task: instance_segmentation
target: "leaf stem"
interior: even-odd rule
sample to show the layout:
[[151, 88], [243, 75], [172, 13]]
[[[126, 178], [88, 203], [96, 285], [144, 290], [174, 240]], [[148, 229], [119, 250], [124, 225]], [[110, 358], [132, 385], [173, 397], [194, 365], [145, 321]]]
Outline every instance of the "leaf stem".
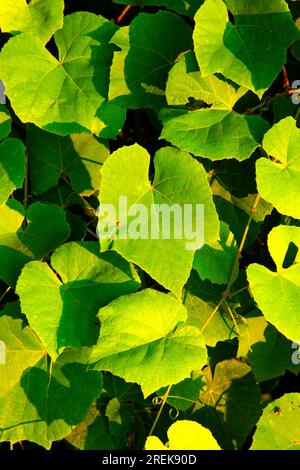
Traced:
[[237, 255], [236, 256], [226, 288], [219, 302], [210, 315], [200, 330], [202, 334], [204, 330], [218, 311], [227, 298], [233, 296], [230, 292], [231, 287], [233, 283], [236, 271], [238, 267], [241, 254], [245, 244], [250, 227], [255, 213], [258, 205], [261, 198], [259, 194], [258, 194], [251, 209], [251, 212], [246, 226], [239, 246]]
[[149, 436], [152, 436], [161, 415], [167, 399], [169, 395], [172, 385], [169, 385], [162, 399], [162, 401], [158, 412], [151, 428], [150, 433], [149, 431]]
[[0, 298], [0, 305], [1, 303], [7, 294], [11, 289], [10, 285], [5, 291], [1, 297]]
[[117, 24], [120, 24], [127, 13], [132, 7], [132, 5], [127, 5], [117, 19]]

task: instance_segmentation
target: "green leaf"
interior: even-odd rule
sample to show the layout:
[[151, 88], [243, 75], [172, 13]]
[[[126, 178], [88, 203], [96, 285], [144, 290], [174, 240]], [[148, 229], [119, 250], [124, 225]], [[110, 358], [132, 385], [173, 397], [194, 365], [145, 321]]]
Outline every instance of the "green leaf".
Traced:
[[292, 344], [271, 325], [267, 323], [264, 317], [255, 312], [249, 318], [247, 315], [247, 320], [246, 327], [239, 338], [239, 343], [238, 356], [246, 357], [258, 382], [266, 381], [283, 375], [290, 365], [291, 367]]
[[5, 203], [15, 189], [22, 187], [25, 175], [25, 148], [23, 144], [20, 140], [10, 138], [0, 143], [0, 205]]
[[199, 277], [193, 269], [183, 296], [183, 302], [188, 311], [188, 324], [198, 328], [203, 334], [205, 342], [208, 346], [215, 347], [218, 342], [232, 339], [244, 330], [244, 319], [235, 313], [235, 305], [230, 305], [230, 302], [222, 304], [216, 312], [215, 309], [221, 298], [226, 286], [222, 285], [214, 285], [207, 281], [202, 281]]
[[33, 442], [50, 449], [52, 441], [61, 439], [71, 432], [72, 428], [84, 419], [91, 404], [100, 395], [102, 386], [101, 374], [96, 371], [89, 371], [86, 367], [86, 362], [88, 358], [88, 351], [67, 352], [62, 355], [52, 369], [48, 370], [46, 352], [33, 331], [28, 326], [24, 326], [21, 319], [13, 319], [4, 313], [0, 318], [0, 336], [6, 347], [6, 364], [0, 365], [0, 378], [1, 382], [0, 399], [0, 430], [0, 442], [9, 441], [13, 444], [19, 441], [26, 440]]
[[271, 158], [261, 158], [256, 163], [256, 168], [258, 192], [266, 200], [273, 204], [280, 213], [296, 218], [300, 218], [300, 198], [299, 194], [300, 174], [300, 158], [299, 154], [300, 144], [300, 131], [296, 126], [296, 122], [292, 117], [288, 117], [275, 124], [266, 134], [263, 141], [263, 148]]
[[[288, 47], [299, 38], [299, 32], [291, 16], [288, 6], [284, 0], [230, 0], [206, 0], [197, 13], [195, 17], [194, 43], [196, 56], [203, 75], [209, 75], [215, 73], [221, 73], [226, 77], [254, 91], [260, 96], [274, 81], [286, 59], [286, 52]], [[228, 10], [232, 13], [234, 25], [230, 20], [228, 16]]]
[[148, 437], [146, 442], [145, 449], [153, 451], [154, 450], [221, 450], [217, 442], [209, 430], [194, 421], [180, 420], [171, 425], [167, 432], [169, 441], [165, 447], [160, 439], [154, 436]]
[[[236, 197], [221, 184], [216, 178], [211, 186], [214, 196], [214, 200], [220, 219], [228, 224], [238, 244], [240, 244], [243, 236], [244, 231], [249, 219], [257, 194], [250, 194], [244, 197]], [[272, 205], [261, 198], [258, 204], [255, 212], [252, 216], [252, 220], [245, 243], [245, 248], [252, 246], [260, 230], [261, 224], [265, 219], [267, 215], [271, 214], [273, 207]]]
[[106, 417], [101, 415], [95, 402], [89, 410], [87, 416], [84, 421], [74, 428], [71, 433], [65, 438], [68, 442], [78, 449], [83, 450], [112, 450], [117, 448], [116, 443], [108, 428], [108, 422]]
[[8, 201], [6, 205], [0, 206], [0, 256], [1, 260], [0, 269], [0, 279], [4, 280], [10, 286], [14, 287], [24, 265], [30, 260], [43, 258], [50, 252], [56, 248], [68, 238], [70, 234], [70, 227], [66, 220], [64, 211], [59, 207], [47, 204], [43, 204], [38, 202], [31, 205], [28, 209], [26, 214], [27, 224], [24, 224], [24, 209], [22, 205], [16, 201]]
[[300, 300], [300, 277], [299, 252], [297, 252], [296, 258], [293, 264], [286, 268], [284, 264], [286, 254], [291, 243], [297, 246], [297, 251], [300, 247], [300, 227], [280, 226], [274, 228], [269, 235], [268, 242], [268, 247], [271, 255], [275, 263], [277, 270], [274, 272], [258, 264], [253, 264], [248, 267], [247, 274], [251, 290], [255, 300], [262, 311], [267, 321], [274, 325], [278, 331], [285, 335], [288, 339], [298, 341], [300, 337], [300, 326], [296, 313]]
[[30, 176], [32, 189], [36, 194], [41, 194], [56, 186], [60, 177], [68, 178], [74, 190], [83, 195], [91, 195], [95, 190], [100, 188], [101, 180], [101, 166], [109, 155], [109, 151], [105, 145], [89, 134], [80, 134], [61, 137], [41, 130], [36, 127], [30, 126], [28, 137], [28, 143], [30, 154]]
[[1, 141], [5, 139], [9, 136], [11, 129], [11, 125], [12, 121], [11, 116], [6, 106], [1, 104], [0, 105], [0, 141]]
[[[227, 224], [221, 221], [220, 228], [220, 239], [209, 244], [204, 245], [201, 249], [196, 251], [194, 260], [193, 267], [198, 273], [202, 281], [207, 279], [216, 284], [227, 284], [236, 258], [238, 253], [238, 246]], [[235, 280], [238, 274], [238, 269], [237, 269], [233, 280]]]
[[20, 298], [22, 309], [31, 326], [38, 335], [50, 356], [55, 360], [63, 349], [69, 347], [77, 348], [83, 346], [91, 346], [96, 343], [99, 330], [96, 320], [96, 315], [100, 307], [121, 295], [138, 289], [139, 281], [131, 266], [117, 254], [113, 252], [99, 254], [99, 245], [95, 242], [67, 243], [56, 251], [51, 258], [52, 269], [44, 263], [38, 261], [28, 263], [24, 268], [19, 278], [16, 290]]
[[263, 415], [258, 423], [256, 432], [255, 432], [252, 445], [251, 450], [300, 450], [300, 404], [299, 393], [287, 393], [281, 398], [270, 403], [265, 409]]
[[[164, 235], [162, 230], [166, 228], [160, 222], [159, 208], [153, 205], [163, 205], [169, 209], [175, 204], [180, 206], [184, 212], [184, 204], [192, 204], [193, 217], [196, 217], [196, 204], [204, 204], [204, 226], [206, 243], [218, 238], [219, 222], [212, 200], [206, 174], [201, 164], [195, 160], [189, 155], [169, 147], [159, 150], [154, 157], [155, 175], [152, 185], [148, 177], [150, 158], [147, 152], [141, 147], [137, 145], [129, 147], [122, 148], [109, 157], [103, 166], [100, 196], [101, 204], [111, 204], [117, 210], [119, 226], [129, 232], [122, 236], [118, 230], [115, 235], [116, 220], [111, 220], [111, 215], [105, 215], [106, 210], [100, 211], [100, 223], [112, 228], [114, 238], [111, 242], [112, 247], [127, 259], [135, 263], [162, 285], [180, 297], [182, 288], [188, 277], [192, 266], [195, 248], [188, 245], [185, 228], [181, 224], [181, 237], [175, 238], [174, 219], [163, 221], [163, 224], [170, 222], [170, 234]], [[131, 228], [135, 225], [135, 220], [131, 220], [133, 207], [137, 207], [139, 213], [141, 206], [133, 206], [137, 203], [143, 204], [143, 211], [138, 218], [140, 222], [140, 235], [131, 234]], [[127, 208], [121, 208], [120, 196], [127, 196]], [[150, 225], [158, 230], [158, 238], [151, 238]], [[202, 234], [202, 227], [198, 227], [198, 235]], [[128, 223], [126, 228], [126, 218]]]
[[168, 11], [161, 11], [155, 14], [140, 13], [134, 20], [128, 28], [122, 28], [112, 37], [112, 42], [120, 49], [115, 53], [110, 76], [109, 98], [122, 107], [137, 108], [153, 107], [158, 108], [165, 104], [164, 93], [169, 70], [179, 54], [192, 48], [192, 29], [178, 16]]
[[215, 368], [214, 374], [208, 369], [206, 370], [207, 384], [207, 390], [200, 395], [200, 401], [196, 408], [199, 408], [193, 416], [197, 417], [201, 424], [210, 429], [222, 448], [228, 449], [239, 448], [243, 445], [248, 435], [260, 417], [262, 412], [262, 407], [260, 401], [260, 391], [250, 367], [241, 361], [236, 359], [229, 359], [218, 363]]
[[[65, 17], [64, 27], [55, 34], [55, 41], [59, 51], [59, 61], [44, 47], [43, 43], [39, 38], [24, 34], [11, 38], [1, 51], [0, 60], [0, 77], [5, 82], [7, 95], [15, 112], [23, 122], [31, 122], [44, 129], [62, 135], [90, 131], [98, 135], [105, 129], [108, 112], [105, 102], [108, 92], [109, 73], [113, 52], [113, 46], [108, 44], [117, 27], [100, 16], [85, 12], [79, 12]], [[104, 115], [102, 120], [100, 105], [104, 105]]]
[[127, 381], [138, 383], [141, 387], [145, 398], [163, 386], [176, 383], [189, 376], [193, 370], [201, 368], [206, 360], [206, 349], [200, 332], [195, 328], [183, 325], [187, 318], [186, 308], [171, 296], [152, 290], [148, 289], [141, 292], [123, 297], [114, 301], [106, 307], [100, 310], [99, 315], [101, 325], [99, 341], [92, 351], [90, 360], [92, 367], [101, 370], [107, 370], [123, 378]]
[[[249, 158], [260, 143], [264, 134], [268, 128], [268, 124], [261, 117], [242, 115], [233, 110], [234, 105], [247, 90], [214, 75], [203, 77], [197, 66], [193, 55], [189, 53], [184, 56], [171, 70], [167, 84], [166, 93], [168, 104], [178, 108], [168, 108], [161, 111], [160, 117], [163, 122], [163, 129], [161, 137], [169, 141], [181, 149], [188, 151], [196, 155], [215, 160], [234, 158], [241, 161]], [[187, 109], [181, 107], [187, 105], [191, 103]]]
[[54, 32], [61, 28], [63, 25], [63, 20], [64, 0], [58, 0], [32, 0], [29, 2], [25, 0], [2, 0], [0, 8], [0, 26], [2, 32], [8, 32], [12, 34], [18, 34], [22, 32], [28, 33], [40, 38], [44, 43], [48, 42]]

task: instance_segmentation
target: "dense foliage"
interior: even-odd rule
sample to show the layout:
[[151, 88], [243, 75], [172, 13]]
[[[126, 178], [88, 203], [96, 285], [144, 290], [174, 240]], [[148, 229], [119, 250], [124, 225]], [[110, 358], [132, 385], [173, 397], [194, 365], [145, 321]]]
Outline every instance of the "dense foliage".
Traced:
[[[0, 79], [5, 85], [6, 103], [0, 106], [0, 384], [0, 438], [2, 448], [91, 449], [179, 449], [300, 449], [300, 320], [300, 141], [298, 91], [300, 80], [300, 1], [270, 0], [81, 0], [0, 0]], [[204, 204], [204, 247], [187, 251], [184, 239], [123, 239], [117, 235], [97, 240], [98, 205], [117, 204], [121, 195], [148, 208], [154, 203]]]

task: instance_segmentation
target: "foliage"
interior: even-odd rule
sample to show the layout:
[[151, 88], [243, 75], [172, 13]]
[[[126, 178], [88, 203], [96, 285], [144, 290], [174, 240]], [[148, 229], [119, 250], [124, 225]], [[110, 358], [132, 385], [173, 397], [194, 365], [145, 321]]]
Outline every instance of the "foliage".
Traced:
[[[6, 103], [0, 105], [0, 445], [53, 449], [59, 444], [81, 450], [134, 449], [256, 449], [300, 449], [299, 356], [300, 250], [300, 109], [292, 82], [299, 78], [299, 3], [280, 0], [110, 0], [104, 3], [65, 0], [0, 0], [0, 80], [5, 83]], [[120, 235], [129, 210], [124, 212], [120, 221], [105, 220], [111, 231], [98, 240], [99, 224], [108, 203], [119, 209], [120, 198], [126, 196], [128, 205], [143, 204], [150, 215], [153, 205], [204, 205], [204, 244], [187, 250], [188, 235], [165, 237], [156, 219], [158, 237], [126, 239]], [[141, 234], [150, 220], [140, 227]]]

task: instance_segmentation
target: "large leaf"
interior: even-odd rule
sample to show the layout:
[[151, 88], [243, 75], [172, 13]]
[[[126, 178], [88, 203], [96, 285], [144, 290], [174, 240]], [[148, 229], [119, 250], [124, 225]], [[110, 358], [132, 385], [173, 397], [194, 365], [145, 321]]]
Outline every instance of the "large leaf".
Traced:
[[[287, 48], [299, 38], [299, 32], [291, 16], [288, 6], [284, 0], [230, 0], [206, 0], [197, 13], [195, 17], [196, 24], [194, 34], [195, 53], [203, 74], [208, 75], [218, 72], [240, 84], [256, 92], [260, 95], [269, 87], [279, 73], [285, 61]], [[229, 19], [228, 10], [232, 13], [234, 25]]]
[[24, 219], [24, 209], [22, 205], [13, 199], [5, 205], [0, 206], [0, 256], [1, 260], [0, 269], [0, 278], [14, 288], [23, 266], [29, 261], [33, 259], [40, 259], [56, 248], [68, 238], [70, 234], [70, 227], [66, 220], [64, 211], [59, 207], [52, 205], [36, 202], [29, 207], [26, 213], [26, 225]]
[[122, 28], [113, 36], [112, 43], [117, 45], [119, 49], [115, 54], [110, 76], [110, 84], [109, 97], [122, 106], [133, 108], [152, 107], [156, 108], [165, 103], [164, 97], [165, 87], [169, 70], [179, 54], [192, 47], [192, 30], [181, 18], [171, 12], [161, 11], [155, 14], [142, 13], [136, 17], [128, 28]]
[[286, 254], [291, 243], [297, 246], [297, 251], [300, 247], [300, 227], [280, 226], [273, 229], [269, 235], [268, 242], [269, 251], [276, 265], [277, 270], [274, 272], [259, 264], [254, 264], [250, 265], [247, 271], [247, 275], [254, 298], [267, 320], [276, 327], [278, 331], [285, 335], [288, 339], [298, 341], [300, 337], [300, 325], [296, 314], [300, 300], [300, 278], [299, 251], [297, 254], [294, 263], [286, 268], [284, 263]]
[[196, 415], [201, 424], [210, 429], [222, 448], [229, 449], [241, 447], [245, 441], [247, 436], [260, 417], [262, 412], [262, 407], [260, 401], [260, 391], [250, 367], [246, 364], [236, 359], [229, 359], [218, 363], [212, 376], [210, 369], [206, 370], [207, 384], [207, 390], [201, 394]]
[[29, 130], [28, 143], [30, 154], [30, 175], [32, 188], [35, 193], [40, 194], [56, 186], [61, 176], [69, 178], [73, 188], [77, 192], [84, 195], [88, 195], [100, 188], [101, 178], [100, 168], [109, 154], [107, 147], [92, 136], [87, 134], [80, 134], [61, 137], [41, 130], [36, 127], [31, 126]]
[[[69, 347], [91, 346], [96, 343], [99, 329], [96, 320], [96, 314], [100, 308], [118, 296], [136, 290], [139, 286], [138, 278], [129, 264], [114, 252], [100, 254], [98, 244], [93, 242], [82, 242], [65, 244], [54, 253], [51, 258], [52, 269], [44, 263], [38, 261], [28, 263], [23, 270], [19, 278], [16, 290], [20, 298], [22, 308], [31, 326], [38, 335], [50, 356], [55, 360], [63, 349]], [[59, 274], [60, 278], [55, 274]]]
[[141, 292], [117, 299], [99, 312], [101, 327], [99, 340], [92, 352], [90, 360], [92, 367], [101, 370], [108, 370], [128, 381], [140, 384], [145, 398], [163, 386], [176, 383], [188, 377], [193, 370], [201, 368], [206, 360], [206, 349], [201, 334], [196, 328], [183, 325], [187, 318], [187, 312], [184, 306], [170, 295], [148, 289]]
[[[127, 259], [135, 263], [147, 272], [157, 281], [180, 297], [182, 288], [188, 277], [192, 266], [194, 254], [196, 247], [190, 246], [186, 232], [185, 215], [178, 224], [181, 229], [181, 236], [176, 235], [175, 225], [176, 221], [172, 219], [160, 221], [159, 207], [155, 206], [164, 204], [168, 210], [175, 204], [184, 211], [184, 204], [191, 204], [193, 220], [195, 223], [197, 204], [204, 204], [204, 230], [206, 243], [218, 238], [219, 223], [213, 202], [205, 171], [201, 165], [189, 155], [172, 148], [165, 148], [158, 151], [154, 157], [155, 173], [154, 182], [150, 183], [148, 175], [150, 160], [148, 153], [142, 148], [136, 145], [116, 151], [103, 165], [100, 198], [101, 204], [110, 204], [115, 208], [119, 217], [117, 221], [121, 230], [113, 231], [112, 247]], [[116, 223], [104, 208], [100, 216], [100, 226], [105, 225], [116, 229]], [[134, 235], [129, 229], [137, 222], [132, 219], [134, 207], [141, 214], [138, 218], [140, 226], [140, 234]], [[127, 207], [121, 207], [120, 197], [127, 196]], [[203, 232], [203, 227], [198, 226], [197, 232], [200, 237]], [[152, 228], [157, 229], [158, 236], [152, 237]], [[170, 233], [163, 234], [169, 222]]]
[[292, 117], [288, 117], [275, 124], [266, 134], [263, 141], [263, 147], [270, 159], [262, 158], [256, 162], [257, 184], [259, 194], [266, 200], [272, 203], [278, 211], [285, 215], [289, 215], [295, 218], [300, 218], [300, 197], [299, 193], [300, 177], [300, 156], [299, 152], [300, 146], [300, 130], [296, 127], [296, 122]]
[[0, 25], [2, 32], [8, 32], [13, 34], [17, 34], [23, 32], [29, 33], [40, 38], [45, 43], [51, 38], [52, 34], [63, 26], [63, 20], [64, 0], [31, 0], [30, 3], [25, 0], [2, 0], [0, 7]]
[[251, 450], [300, 450], [300, 398], [299, 393], [287, 393], [282, 397], [269, 404], [265, 409], [263, 415], [258, 423], [256, 432], [255, 432], [252, 445]]
[[52, 441], [61, 439], [70, 433], [73, 427], [84, 419], [92, 402], [100, 395], [102, 386], [101, 374], [96, 371], [88, 371], [86, 365], [89, 353], [87, 350], [80, 352], [67, 352], [63, 354], [52, 368], [48, 368], [46, 352], [33, 331], [28, 326], [24, 326], [21, 319], [13, 319], [4, 312], [0, 318], [0, 335], [6, 346], [6, 364], [0, 365], [0, 378], [1, 382], [0, 399], [0, 441], [9, 441], [13, 443], [24, 440], [35, 442], [49, 449]]
[[[31, 122], [44, 129], [64, 135], [86, 131], [90, 131], [98, 135], [105, 128], [105, 124], [109, 116], [109, 111], [105, 102], [108, 93], [109, 69], [112, 60], [113, 46], [107, 44], [117, 27], [100, 16], [85, 12], [80, 12], [65, 17], [64, 27], [55, 34], [55, 41], [59, 51], [59, 56], [58, 60], [45, 48], [43, 42], [38, 38], [26, 34], [22, 34], [10, 39], [1, 52], [0, 59], [0, 76], [6, 86], [6, 92], [17, 115], [24, 122]], [[103, 113], [99, 110], [102, 104]]]
[[8, 198], [16, 188], [20, 188], [23, 184], [25, 173], [25, 148], [23, 144], [20, 140], [10, 138], [0, 143], [0, 205], [6, 202]]
[[164, 446], [160, 439], [154, 436], [148, 437], [146, 442], [145, 449], [150, 450], [219, 450], [220, 448], [217, 442], [209, 430], [205, 428], [195, 421], [181, 420], [171, 425], [167, 432], [168, 436], [168, 442], [166, 446]]
[[[235, 158], [240, 161], [249, 158], [260, 143], [264, 134], [268, 128], [267, 123], [261, 117], [242, 115], [233, 110], [234, 105], [247, 90], [214, 75], [203, 77], [197, 66], [193, 55], [187, 54], [173, 67], [169, 75], [166, 93], [168, 104], [177, 107], [165, 109], [159, 114], [164, 124], [162, 137], [183, 150], [214, 160], [218, 160], [226, 158]], [[194, 102], [188, 109], [182, 108], [183, 105], [187, 105], [193, 98]]]

